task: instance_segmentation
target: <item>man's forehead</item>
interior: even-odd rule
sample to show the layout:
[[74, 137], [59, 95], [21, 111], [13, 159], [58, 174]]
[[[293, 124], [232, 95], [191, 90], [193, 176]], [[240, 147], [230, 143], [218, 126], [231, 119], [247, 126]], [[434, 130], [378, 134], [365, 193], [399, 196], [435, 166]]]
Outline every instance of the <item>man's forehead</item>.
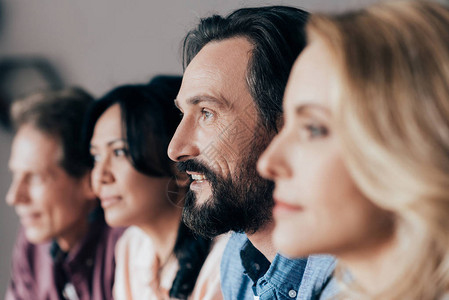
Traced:
[[16, 168], [42, 170], [47, 169], [50, 167], [57, 166], [59, 161], [62, 156], [62, 147], [59, 139], [48, 134], [46, 134], [28, 125], [19, 129], [13, 141], [9, 163], [11, 167], [15, 166]]
[[232, 38], [227, 40], [210, 42], [198, 53], [190, 63], [185, 70], [181, 87], [177, 97], [177, 104], [180, 104], [188, 99], [208, 97], [220, 100], [226, 100], [232, 103], [232, 99], [236, 97], [235, 93], [244, 92], [249, 93], [246, 82], [246, 72], [252, 46], [245, 38]]
[[198, 53], [192, 60], [187, 67], [196, 62], [201, 62], [206, 65], [212, 62], [221, 62], [228, 63], [235, 62], [235, 65], [240, 65], [242, 59], [247, 61], [250, 56], [253, 49], [253, 45], [244, 37], [234, 37], [226, 39], [217, 41], [212, 41], [206, 44]]

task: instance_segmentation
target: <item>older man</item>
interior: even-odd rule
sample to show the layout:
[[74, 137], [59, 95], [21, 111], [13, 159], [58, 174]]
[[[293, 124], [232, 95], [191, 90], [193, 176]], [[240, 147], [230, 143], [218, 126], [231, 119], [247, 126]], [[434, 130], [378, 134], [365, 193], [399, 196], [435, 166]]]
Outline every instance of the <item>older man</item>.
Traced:
[[334, 267], [333, 258], [325, 256], [317, 256], [296, 260], [290, 260], [276, 253], [271, 241], [272, 230], [273, 184], [261, 178], [256, 171], [256, 163], [259, 156], [277, 132], [282, 123], [281, 117], [283, 93], [292, 64], [305, 45], [304, 27], [307, 17], [307, 12], [289, 7], [276, 6], [272, 7], [248, 8], [238, 10], [226, 17], [214, 16], [202, 20], [200, 24], [187, 35], [184, 42], [184, 60], [185, 70], [182, 85], [175, 103], [183, 114], [183, 118], [172, 140], [168, 150], [169, 157], [178, 162], [179, 168], [191, 176], [191, 182], [184, 213], [184, 221], [200, 234], [211, 237], [230, 231], [241, 232], [232, 236], [225, 251], [221, 266], [222, 290], [226, 299], [311, 299], [320, 295], [326, 286]]
[[19, 299], [53, 300], [62, 299], [112, 299], [112, 289], [114, 277], [114, 246], [122, 230], [112, 230], [105, 223], [102, 212], [90, 187], [89, 176], [89, 163], [82, 146], [82, 121], [92, 98], [83, 91], [74, 88], [61, 91], [36, 94], [14, 103], [12, 109], [12, 118], [17, 131], [13, 141], [9, 166], [14, 177], [6, 197], [6, 202], [15, 208], [22, 226], [15, 247], [12, 260], [12, 277], [6, 296], [6, 300]]

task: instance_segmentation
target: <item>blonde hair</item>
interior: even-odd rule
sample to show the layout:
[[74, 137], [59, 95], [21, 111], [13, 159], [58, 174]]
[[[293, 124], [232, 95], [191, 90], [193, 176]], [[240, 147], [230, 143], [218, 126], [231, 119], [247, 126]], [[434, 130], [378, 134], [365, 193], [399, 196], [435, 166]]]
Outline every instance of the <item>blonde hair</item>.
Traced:
[[371, 299], [439, 299], [449, 291], [449, 12], [447, 8], [437, 3], [411, 1], [391, 2], [372, 6], [363, 10], [332, 17], [319, 15], [311, 17], [308, 27], [309, 38], [324, 41], [335, 60], [335, 66], [338, 73], [339, 89], [334, 109], [338, 132], [343, 144], [344, 158], [355, 182], [366, 196], [380, 207], [392, 212], [395, 217], [395, 232], [402, 256], [400, 261], [390, 262], [394, 271], [388, 288], [374, 295], [364, 295], [357, 289], [349, 287], [348, 297], [358, 299], [367, 296]]

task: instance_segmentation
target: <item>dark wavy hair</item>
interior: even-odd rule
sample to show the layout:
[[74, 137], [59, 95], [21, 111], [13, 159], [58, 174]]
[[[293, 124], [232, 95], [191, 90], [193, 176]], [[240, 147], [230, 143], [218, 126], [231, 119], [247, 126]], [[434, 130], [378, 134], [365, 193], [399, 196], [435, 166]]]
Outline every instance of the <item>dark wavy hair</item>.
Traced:
[[202, 19], [197, 27], [190, 31], [186, 36], [183, 43], [183, 65], [185, 69], [198, 52], [209, 42], [223, 40], [235, 37], [245, 37], [253, 45], [252, 54], [248, 66], [246, 79], [248, 87], [258, 109], [261, 124], [267, 129], [277, 131], [280, 118], [282, 114], [282, 100], [284, 91], [292, 65], [306, 44], [306, 40], [304, 27], [308, 18], [308, 13], [300, 9], [284, 6], [266, 6], [268, 7], [245, 8], [237, 10], [226, 17], [215, 15], [211, 17]]
[[[127, 85], [117, 87], [95, 102], [90, 108], [84, 131], [84, 142], [86, 151], [88, 151], [96, 122], [107, 109], [115, 104], [119, 104], [121, 112], [122, 124], [122, 131], [126, 138], [128, 146], [128, 159], [136, 170], [148, 176], [157, 177], [175, 177], [176, 169], [173, 162], [168, 158], [167, 151], [168, 145], [181, 119], [179, 112], [174, 105], [174, 101], [181, 85], [182, 77], [178, 76], [157, 76], [147, 84]], [[195, 236], [181, 221], [174, 250], [180, 266], [170, 291], [170, 296], [180, 299], [186, 299], [193, 290], [199, 273], [210, 249], [211, 240]]]

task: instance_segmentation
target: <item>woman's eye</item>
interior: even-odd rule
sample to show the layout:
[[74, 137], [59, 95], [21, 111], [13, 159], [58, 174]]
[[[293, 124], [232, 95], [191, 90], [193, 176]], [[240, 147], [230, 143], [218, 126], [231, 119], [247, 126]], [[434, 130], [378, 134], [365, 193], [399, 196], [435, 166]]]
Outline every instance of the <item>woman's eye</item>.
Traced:
[[127, 154], [127, 150], [123, 148], [117, 148], [119, 149], [115, 149], [113, 150], [114, 156], [120, 157], [118, 156], [126, 156]]
[[306, 128], [308, 132], [308, 137], [311, 138], [315, 138], [324, 137], [328, 135], [328, 129], [325, 127], [320, 125], [316, 125], [310, 124], [311, 125], [306, 125]]
[[329, 131], [327, 127], [321, 125], [308, 123], [309, 124], [304, 124], [300, 126], [299, 133], [300, 139], [305, 141], [318, 138], [322, 138], [326, 137], [329, 133]]

